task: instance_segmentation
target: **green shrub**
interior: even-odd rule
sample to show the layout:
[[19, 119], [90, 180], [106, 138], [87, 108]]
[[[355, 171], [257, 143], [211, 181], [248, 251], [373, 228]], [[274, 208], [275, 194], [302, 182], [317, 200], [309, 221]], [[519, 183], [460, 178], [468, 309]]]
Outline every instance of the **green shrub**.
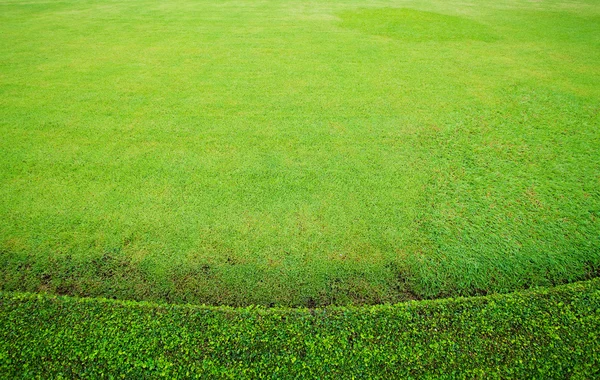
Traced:
[[470, 377], [561, 378], [571, 375], [585, 379], [600, 374], [600, 279], [548, 289], [544, 288], [505, 295], [425, 301], [367, 307], [333, 307], [321, 309], [289, 309], [239, 308], [156, 304], [17, 293], [0, 293], [0, 376], [7, 378], [138, 378], [158, 377], [173, 378], [214, 377], [388, 378], [434, 376]]

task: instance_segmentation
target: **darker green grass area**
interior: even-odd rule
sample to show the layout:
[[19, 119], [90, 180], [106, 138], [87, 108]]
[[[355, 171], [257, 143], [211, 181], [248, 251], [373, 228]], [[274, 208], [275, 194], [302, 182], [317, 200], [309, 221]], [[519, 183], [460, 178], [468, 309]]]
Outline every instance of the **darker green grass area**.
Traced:
[[57, 2], [0, 0], [0, 290], [221, 305], [307, 306], [391, 303], [415, 299], [508, 292], [540, 285], [550, 286], [597, 276], [600, 265], [600, 133], [600, 8], [596, 1], [498, 2], [383, 1], [367, 5], [359, 1], [304, 3], [282, 0], [251, 2], [174, 1], [162, 4], [145, 1], [71, 1]]
[[341, 13], [342, 26], [359, 30], [360, 32], [415, 42], [432, 41], [463, 41], [467, 40], [491, 42], [497, 38], [493, 35], [492, 29], [469, 18], [403, 8], [392, 8], [366, 9]]

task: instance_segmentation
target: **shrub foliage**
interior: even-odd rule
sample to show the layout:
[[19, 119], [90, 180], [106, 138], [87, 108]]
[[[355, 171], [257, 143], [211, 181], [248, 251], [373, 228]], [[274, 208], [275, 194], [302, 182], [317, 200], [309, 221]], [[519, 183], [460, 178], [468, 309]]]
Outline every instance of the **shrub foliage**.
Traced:
[[438, 376], [471, 377], [527, 377], [562, 378], [573, 375], [586, 379], [600, 373], [600, 279], [551, 288], [543, 288], [503, 295], [424, 301], [366, 307], [332, 307], [320, 309], [292, 309], [238, 308], [158, 304], [19, 293], [0, 293], [0, 376], [14, 378], [114, 378], [275, 377], [338, 378], [363, 377], [374, 378]]

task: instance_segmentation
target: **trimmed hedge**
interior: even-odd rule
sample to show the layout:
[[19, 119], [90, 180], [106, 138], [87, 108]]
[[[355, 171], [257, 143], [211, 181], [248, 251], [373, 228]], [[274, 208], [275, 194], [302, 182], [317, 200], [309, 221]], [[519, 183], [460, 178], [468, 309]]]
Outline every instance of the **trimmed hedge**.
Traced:
[[322, 309], [282, 309], [207, 307], [203, 306], [169, 305], [16, 293], [0, 293], [0, 375], [4, 378], [180, 378], [206, 377], [393, 378], [438, 376], [461, 377], [564, 378], [571, 375], [581, 378], [600, 376], [600, 279], [547, 289], [538, 289], [505, 295], [425, 301], [367, 307], [334, 307]]

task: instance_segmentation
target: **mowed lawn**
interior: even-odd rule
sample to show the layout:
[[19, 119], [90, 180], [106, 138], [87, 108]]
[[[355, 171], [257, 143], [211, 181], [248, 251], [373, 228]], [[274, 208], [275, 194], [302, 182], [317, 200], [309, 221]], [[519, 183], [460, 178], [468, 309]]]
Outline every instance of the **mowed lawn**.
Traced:
[[216, 304], [306, 306], [395, 302], [409, 299], [481, 294], [557, 284], [597, 276], [600, 270], [600, 3], [596, 0], [554, 1], [458, 0], [390, 1], [327, 0], [323, 1], [107, 0], [0, 0], [0, 289], [129, 299]]

